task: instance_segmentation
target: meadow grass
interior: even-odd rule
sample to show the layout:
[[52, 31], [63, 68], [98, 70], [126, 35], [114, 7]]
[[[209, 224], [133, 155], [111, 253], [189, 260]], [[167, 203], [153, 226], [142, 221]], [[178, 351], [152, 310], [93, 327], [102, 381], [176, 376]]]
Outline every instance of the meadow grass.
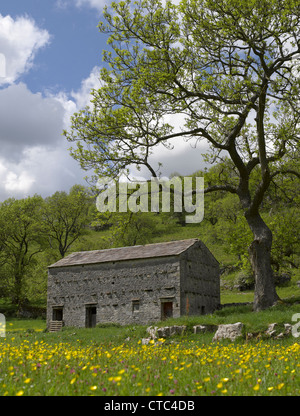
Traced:
[[116, 396], [197, 396], [202, 395], [206, 396], [299, 395], [300, 391], [299, 365], [300, 351], [299, 339], [292, 336], [275, 340], [262, 338], [242, 339], [232, 342], [228, 340], [212, 342], [213, 333], [193, 334], [192, 327], [197, 324], [213, 324], [243, 322], [247, 331], [265, 330], [270, 322], [291, 323], [292, 315], [300, 311], [299, 304], [286, 302], [268, 310], [253, 314], [250, 305], [223, 308], [211, 315], [197, 316], [187, 316], [158, 323], [158, 326], [177, 324], [184, 324], [188, 326], [185, 335], [150, 342], [147, 346], [142, 344], [141, 339], [147, 336], [146, 330], [147, 326], [128, 326], [124, 327], [104, 325], [94, 328], [64, 328], [61, 332], [51, 333], [45, 332], [46, 324], [44, 320], [26, 320], [8, 319], [6, 338], [0, 338], [0, 395], [13, 396], [82, 396], [93, 395]]
[[259, 341], [253, 342], [229, 342], [205, 343], [190, 339], [177, 339], [172, 342], [161, 339], [147, 345], [142, 345], [141, 341], [129, 341], [120, 343], [91, 341], [82, 345], [79, 338], [74, 341], [35, 340], [29, 337], [9, 337], [5, 341], [1, 341], [0, 395], [61, 396], [106, 395], [113, 396], [178, 395], [182, 396], [205, 395], [299, 395], [300, 391], [299, 366], [300, 346], [294, 339], [272, 342]]

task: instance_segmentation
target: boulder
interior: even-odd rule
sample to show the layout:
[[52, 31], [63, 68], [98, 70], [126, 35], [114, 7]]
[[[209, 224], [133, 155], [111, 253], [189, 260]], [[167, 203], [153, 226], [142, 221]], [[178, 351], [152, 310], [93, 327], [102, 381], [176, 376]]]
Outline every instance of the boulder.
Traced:
[[157, 337], [157, 331], [158, 327], [153, 327], [151, 326], [147, 328], [146, 331], [150, 336], [154, 341]]
[[242, 336], [243, 325], [240, 321], [236, 323], [232, 324], [227, 324], [219, 325], [217, 330], [213, 338], [213, 342], [221, 339], [229, 339], [233, 341], [237, 338]]

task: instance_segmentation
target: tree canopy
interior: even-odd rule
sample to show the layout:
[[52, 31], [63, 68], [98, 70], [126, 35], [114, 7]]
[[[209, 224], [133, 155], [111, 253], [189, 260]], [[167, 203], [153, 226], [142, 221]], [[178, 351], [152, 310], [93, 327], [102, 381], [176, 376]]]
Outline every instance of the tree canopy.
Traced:
[[[260, 215], [260, 208], [270, 184], [282, 176], [290, 175], [299, 178], [300, 174], [290, 161], [299, 157], [300, 11], [298, 2], [293, 0], [182, 0], [178, 6], [169, 1], [164, 4], [158, 0], [126, 0], [112, 4], [112, 11], [107, 6], [104, 12], [104, 21], [99, 24], [100, 31], [109, 34], [109, 50], [104, 52], [105, 68], [100, 72], [101, 88], [92, 92], [92, 105], [73, 115], [71, 130], [65, 133], [67, 139], [78, 144], [72, 149], [72, 154], [84, 168], [94, 168], [96, 175], [118, 176], [132, 165], [147, 167], [153, 176], [157, 176], [157, 167], [151, 165], [150, 157], [158, 143], [172, 148], [172, 140], [179, 137], [196, 143], [204, 139], [211, 146], [206, 158], [211, 161], [228, 159], [230, 167], [219, 174], [215, 181], [206, 187], [205, 192], [223, 190], [237, 195], [254, 238], [249, 250], [256, 283], [254, 307], [258, 310], [272, 305], [278, 299], [272, 277], [271, 261], [272, 233]], [[170, 115], [183, 114], [186, 120], [178, 131]]]

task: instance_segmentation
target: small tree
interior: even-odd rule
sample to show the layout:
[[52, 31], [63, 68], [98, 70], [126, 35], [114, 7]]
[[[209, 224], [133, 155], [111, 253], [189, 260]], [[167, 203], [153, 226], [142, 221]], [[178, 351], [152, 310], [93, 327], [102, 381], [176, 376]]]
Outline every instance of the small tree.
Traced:
[[6, 286], [6, 293], [11, 296], [13, 303], [17, 305], [19, 309], [26, 298], [26, 282], [27, 274], [34, 262], [35, 256], [45, 248], [45, 243], [42, 236], [41, 227], [41, 209], [43, 200], [40, 196], [35, 196], [20, 200], [10, 199], [2, 203], [0, 207], [0, 239], [1, 243], [0, 260], [0, 272], [1, 280], [5, 280]]
[[76, 241], [84, 234], [85, 229], [89, 222], [89, 210], [91, 199], [91, 197], [83, 186], [76, 185], [71, 188], [69, 194], [62, 192], [57, 192], [50, 197], [46, 198], [44, 204], [42, 212], [42, 219], [44, 226], [44, 232], [49, 242], [51, 248], [58, 250], [61, 257], [63, 258], [70, 247]]
[[[169, 1], [163, 6], [160, 0], [126, 0], [112, 4], [113, 11], [104, 10], [105, 22], [98, 25], [102, 32], [110, 34], [109, 43], [111, 50], [104, 53], [104, 61], [110, 66], [101, 70], [102, 87], [92, 93], [93, 108], [87, 108], [73, 116], [70, 132], [65, 132], [67, 139], [77, 143], [77, 149], [73, 149], [72, 154], [84, 168], [95, 168], [96, 175], [115, 176], [133, 164], [147, 167], [154, 177], [158, 169], [150, 163], [151, 152], [159, 143], [169, 147], [175, 138], [193, 139], [196, 145], [200, 140], [205, 140], [210, 144], [209, 160], [216, 161], [226, 155], [231, 162], [232, 172], [230, 176], [220, 174], [216, 181], [206, 188], [205, 193], [221, 190], [237, 194], [247, 223], [253, 233], [253, 241], [249, 249], [255, 280], [254, 310], [259, 310], [273, 305], [278, 298], [275, 288], [271, 264], [272, 232], [260, 216], [260, 208], [270, 184], [281, 175], [292, 175], [299, 178], [299, 172], [286, 167], [287, 155], [293, 154], [299, 145], [299, 92], [300, 10], [297, 0], [183, 0], [178, 6]], [[176, 129], [169, 115], [185, 114], [185, 121], [180, 130]]]

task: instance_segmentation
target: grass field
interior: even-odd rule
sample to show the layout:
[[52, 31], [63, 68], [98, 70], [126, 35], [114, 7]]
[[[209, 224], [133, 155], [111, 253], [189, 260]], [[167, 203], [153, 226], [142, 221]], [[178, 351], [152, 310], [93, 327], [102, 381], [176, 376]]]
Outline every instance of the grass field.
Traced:
[[[282, 301], [277, 306], [254, 314], [251, 305], [232, 306], [216, 311], [213, 315], [197, 316], [187, 316], [158, 323], [159, 326], [178, 324], [188, 326], [185, 335], [143, 345], [140, 339], [147, 337], [146, 326], [105, 326], [89, 329], [65, 328], [59, 333], [46, 333], [46, 321], [41, 319], [26, 320], [13, 318], [15, 309], [4, 300], [0, 301], [1, 310], [7, 317], [5, 338], [0, 338], [0, 396], [157, 396], [296, 396], [300, 395], [300, 337], [289, 336], [283, 339], [268, 339], [262, 336], [270, 323], [293, 324], [292, 317], [300, 311], [300, 289], [296, 283], [300, 278], [300, 272], [296, 270], [288, 286], [276, 288]], [[226, 340], [212, 343], [213, 333], [193, 334], [193, 326], [199, 324], [222, 324], [240, 322], [245, 325], [245, 333], [254, 333], [255, 337], [230, 342]], [[196, 227], [179, 227], [168, 236], [158, 237], [156, 241], [199, 237], [207, 244], [210, 237]], [[243, 291], [221, 288], [221, 304], [253, 302], [253, 291]], [[233, 265], [234, 261], [216, 245], [208, 244], [222, 265]], [[85, 249], [99, 248], [99, 235], [93, 232], [93, 239]], [[230, 287], [235, 283], [235, 273], [220, 276]]]
[[300, 395], [300, 351], [299, 338], [292, 336], [282, 339], [275, 340], [256, 337], [250, 340], [224, 341], [212, 342], [213, 333], [206, 333], [202, 335], [192, 333], [192, 326], [196, 324], [212, 324], [244, 322], [246, 332], [264, 331], [271, 322], [290, 323], [293, 315], [300, 312], [299, 304], [286, 302], [268, 310], [253, 314], [250, 306], [230, 307], [217, 311], [212, 315], [171, 319], [159, 325], [183, 324], [187, 325], [187, 331], [184, 336], [158, 340], [147, 345], [142, 345], [141, 339], [146, 336], [146, 326], [130, 326], [126, 327], [106, 326], [89, 329], [67, 328], [57, 333], [46, 333], [44, 320], [25, 320], [9, 319], [6, 323], [6, 338], [0, 338], [0, 395], [9, 396], [81, 396], [94, 395], [117, 396], [196, 396], [200, 395], [209, 396], [296, 395]]

